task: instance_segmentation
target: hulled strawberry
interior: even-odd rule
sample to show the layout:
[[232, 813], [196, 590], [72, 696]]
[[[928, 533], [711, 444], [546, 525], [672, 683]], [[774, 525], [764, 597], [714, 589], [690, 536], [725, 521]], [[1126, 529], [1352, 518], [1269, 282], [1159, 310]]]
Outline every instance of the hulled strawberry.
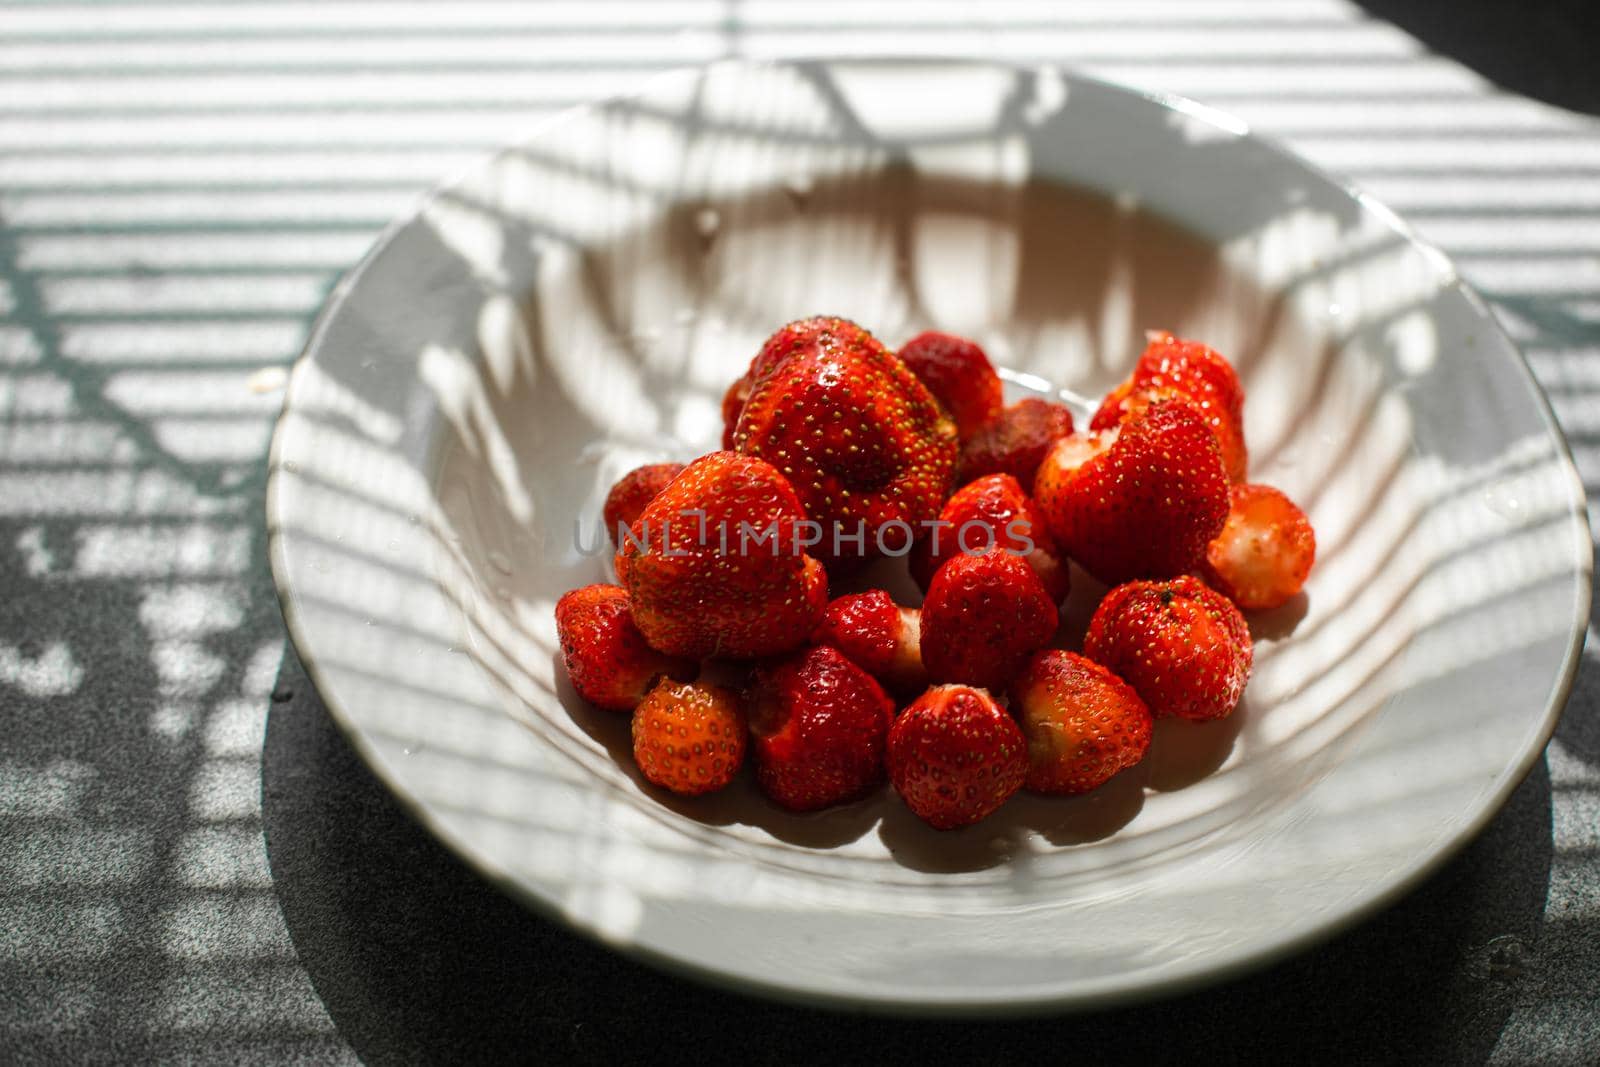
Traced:
[[615, 483], [609, 492], [603, 507], [603, 520], [615, 546], [621, 543], [621, 530], [630, 528], [647, 506], [685, 467], [679, 463], [662, 463], [642, 466], [631, 470]]
[[693, 660], [666, 655], [649, 646], [632, 619], [628, 594], [619, 585], [593, 584], [566, 593], [556, 602], [555, 617], [564, 663], [574, 687], [585, 700], [607, 710], [632, 711], [659, 678], [666, 676], [682, 681], [694, 678], [699, 668]]
[[769, 341], [751, 368], [751, 392], [744, 405], [733, 438], [739, 452], [771, 462], [789, 478], [808, 515], [822, 525], [822, 538], [815, 550], [820, 559], [861, 558], [904, 548], [915, 528], [936, 515], [949, 489], [957, 450], [956, 428], [922, 383], [870, 333], [840, 318], [793, 323]]
[[931, 687], [900, 714], [889, 731], [887, 751], [888, 777], [909, 808], [932, 827], [943, 830], [970, 825], [987, 817], [1020, 789], [1028, 772], [1027, 744], [1016, 722], [984, 690], [960, 684]]
[[917, 609], [901, 607], [883, 589], [840, 596], [829, 603], [822, 621], [812, 639], [814, 643], [834, 647], [893, 691], [905, 693], [922, 689], [928, 684], [920, 650], [920, 613]]
[[1314, 531], [1305, 513], [1280, 491], [1264, 484], [1243, 483], [1232, 486], [1229, 513], [1222, 532], [1210, 544], [1201, 573], [1207, 582], [1244, 610], [1267, 610], [1281, 605], [1299, 592], [1314, 562], [1316, 548]]
[[827, 601], [827, 579], [821, 565], [802, 550], [801, 526], [806, 514], [786, 478], [759, 458], [718, 451], [693, 462], [649, 503], [615, 558], [617, 572], [631, 599], [634, 621], [650, 645], [669, 654], [700, 658], [716, 655], [740, 658], [779, 654], [803, 644], [817, 625]]
[[988, 474], [1009, 473], [1024, 487], [1032, 485], [1039, 465], [1056, 441], [1071, 434], [1074, 428], [1072, 412], [1062, 404], [1030, 396], [1006, 407], [994, 418], [977, 429], [964, 443], [958, 460], [956, 484], [961, 485]]
[[679, 794], [693, 796], [721, 789], [731, 781], [742, 764], [746, 748], [746, 725], [736, 692], [703, 682], [683, 683], [665, 680], [655, 685], [635, 710], [630, 731], [635, 761], [646, 780]]
[[990, 552], [980, 555], [958, 555], [945, 563], [933, 577], [921, 613], [921, 648], [928, 677], [936, 683], [962, 683], [1001, 692], [1031, 654], [1048, 643], [1054, 635], [1059, 622], [1056, 604], [1031, 566], [1022, 559], [1005, 552]]
[[1079, 794], [1095, 789], [1120, 771], [1136, 765], [1145, 755], [1152, 739], [1152, 713], [1131, 686], [1102, 665], [1076, 653], [1048, 649], [1037, 653], [1012, 685], [1010, 706], [1028, 742], [1027, 789], [1042, 793]]
[[818, 645], [802, 651], [779, 664], [756, 670], [747, 698], [748, 717], [758, 785], [771, 800], [790, 811], [810, 811], [858, 799], [880, 784], [885, 776], [883, 760], [885, 742], [895, 706], [873, 677], [834, 648]]
[[960, 439], [966, 440], [981, 426], [998, 415], [1003, 408], [1003, 385], [983, 349], [973, 341], [951, 334], [929, 331], [920, 334], [905, 343], [898, 352], [899, 357], [955, 420]]
[[1228, 483], [1214, 437], [1196, 410], [1185, 401], [1170, 401], [1153, 404], [1118, 428], [1097, 434], [1075, 435], [1058, 442], [1039, 469], [1034, 496], [1052, 535], [1064, 552], [1108, 586], [1141, 577], [1165, 577], [1195, 570], [1203, 561], [1208, 544], [1221, 530], [1228, 511]]
[[929, 532], [915, 543], [909, 555], [910, 573], [925, 593], [938, 569], [949, 559], [960, 554], [976, 554], [993, 548], [1022, 556], [1035, 569], [1051, 598], [1059, 604], [1069, 594], [1069, 569], [1035, 506], [1014, 477], [1006, 473], [981, 476], [958, 490], [949, 498]]
[[1243, 391], [1234, 368], [1222, 355], [1201, 343], [1179, 339], [1168, 332], [1151, 332], [1147, 346], [1129, 377], [1105, 398], [1091, 421], [1090, 430], [1105, 430], [1121, 424], [1152, 404], [1163, 400], [1184, 399], [1195, 405], [1216, 437], [1225, 468], [1232, 481], [1241, 481], [1247, 476], [1248, 454], [1243, 431]]
[[1155, 716], [1204, 720], [1224, 717], [1236, 707], [1250, 675], [1253, 651], [1246, 623], [1232, 602], [1194, 577], [1185, 575], [1165, 581], [1135, 581], [1116, 587], [1106, 595], [1092, 617], [1084, 645], [1085, 654], [1131, 684]]

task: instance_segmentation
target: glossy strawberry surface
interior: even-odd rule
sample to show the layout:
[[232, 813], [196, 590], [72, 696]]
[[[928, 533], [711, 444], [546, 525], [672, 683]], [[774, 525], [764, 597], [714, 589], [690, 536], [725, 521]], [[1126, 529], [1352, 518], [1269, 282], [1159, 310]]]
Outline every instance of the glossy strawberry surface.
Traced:
[[893, 691], [904, 692], [925, 688], [927, 680], [920, 653], [920, 610], [898, 606], [886, 591], [880, 589], [845, 595], [830, 601], [812, 642], [834, 647]]
[[641, 701], [657, 679], [665, 675], [684, 681], [694, 677], [699, 666], [691, 659], [666, 655], [649, 646], [633, 620], [628, 594], [619, 585], [593, 584], [566, 593], [557, 601], [555, 616], [564, 664], [575, 689], [589, 702], [607, 710], [630, 711]]
[[755, 673], [746, 701], [758, 784], [769, 799], [790, 811], [811, 811], [861, 798], [884, 781], [884, 748], [895, 705], [873, 677], [834, 648], [816, 645]]
[[981, 555], [959, 555], [944, 564], [933, 579], [921, 610], [921, 641], [923, 660], [930, 679], [936, 683], [961, 683], [1002, 692], [1029, 656], [1051, 640], [1059, 623], [1057, 607], [1033, 569], [1023, 559], [1003, 552], [991, 552]]
[[827, 579], [821, 564], [804, 552], [801, 523], [806, 515], [788, 480], [767, 462], [734, 453], [716, 452], [695, 461], [649, 503], [615, 557], [616, 569], [631, 598], [634, 620], [650, 645], [670, 654], [701, 658], [715, 655], [742, 659], [780, 653], [804, 643], [818, 623], [827, 601]]
[[906, 366], [867, 331], [842, 319], [824, 319], [791, 325], [770, 340], [751, 368], [752, 387], [732, 438], [739, 452], [769, 461], [789, 478], [808, 515], [822, 525], [821, 542], [813, 549], [818, 558], [861, 557], [902, 550], [922, 522], [935, 516], [950, 488], [958, 446], [955, 424]]
[[963, 485], [984, 475], [1000, 473], [1009, 474], [1025, 487], [1031, 487], [1040, 464], [1055, 442], [1074, 432], [1074, 422], [1070, 410], [1060, 403], [1030, 397], [1021, 400], [1003, 409], [999, 414], [976, 430], [964, 443], [958, 462], [957, 485]]
[[1245, 442], [1243, 419], [1244, 392], [1234, 368], [1222, 355], [1202, 343], [1180, 339], [1167, 332], [1154, 332], [1129, 378], [1107, 396], [1089, 423], [1092, 430], [1105, 430], [1122, 423], [1155, 402], [1178, 398], [1192, 402], [1216, 437], [1225, 468], [1232, 481], [1245, 480], [1248, 464], [1248, 450]]
[[948, 830], [977, 823], [995, 811], [1020, 789], [1028, 772], [1027, 744], [1017, 724], [985, 690], [959, 684], [932, 687], [905, 709], [895, 721], [888, 738], [887, 765], [890, 781], [910, 809], [935, 829]]
[[947, 333], [929, 331], [918, 335], [905, 343], [898, 352], [900, 358], [955, 420], [960, 438], [965, 441], [982, 425], [999, 415], [1003, 406], [1003, 384], [982, 347], [971, 340]]
[[1266, 610], [1278, 607], [1299, 593], [1315, 561], [1316, 543], [1313, 527], [1304, 512], [1279, 490], [1263, 484], [1242, 483], [1232, 486], [1228, 518], [1221, 533], [1210, 543], [1201, 575], [1208, 583], [1245, 610]]
[[726, 787], [742, 765], [746, 749], [746, 727], [737, 692], [703, 682], [683, 683], [665, 679], [656, 685], [635, 710], [631, 726], [632, 749], [637, 766], [648, 781], [684, 796], [699, 795]]
[[908, 558], [912, 577], [926, 593], [934, 575], [945, 562], [958, 554], [975, 554], [992, 549], [1011, 552], [1024, 558], [1035, 569], [1051, 598], [1058, 603], [1068, 596], [1070, 580], [1068, 566], [1038, 511], [1015, 478], [1007, 474], [993, 474], [976, 479], [956, 491], [946, 503], [933, 527], [916, 542]]
[[603, 519], [606, 530], [614, 545], [620, 544], [621, 539], [619, 531], [632, 526], [648, 505], [685, 467], [680, 463], [661, 463], [642, 466], [631, 470], [615, 483], [609, 492], [603, 507]]
[[1096, 436], [1067, 438], [1057, 444], [1040, 468], [1034, 490], [1035, 499], [1052, 535], [1065, 553], [1108, 586], [1136, 578], [1166, 577], [1195, 570], [1203, 561], [1208, 544], [1221, 530], [1228, 511], [1229, 485], [1214, 437], [1192, 405], [1180, 400], [1154, 404], [1117, 429]]
[[1084, 644], [1085, 654], [1129, 683], [1155, 716], [1203, 720], [1225, 717], [1237, 706], [1252, 670], [1253, 647], [1245, 620], [1232, 602], [1193, 576], [1182, 576], [1165, 581], [1136, 581], [1111, 589], [1093, 614]]
[[1056, 794], [1080, 794], [1099, 787], [1120, 771], [1134, 766], [1144, 758], [1152, 739], [1153, 715], [1133, 688], [1101, 664], [1070, 651], [1044, 650], [1035, 655], [1011, 687], [1010, 706], [1028, 740], [1029, 764], [1026, 787], [1032, 791]]

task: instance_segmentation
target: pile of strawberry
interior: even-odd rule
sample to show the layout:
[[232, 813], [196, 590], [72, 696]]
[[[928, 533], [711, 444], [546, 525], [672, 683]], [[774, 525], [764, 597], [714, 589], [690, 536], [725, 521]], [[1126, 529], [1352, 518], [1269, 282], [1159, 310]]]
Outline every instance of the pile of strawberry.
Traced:
[[[724, 448], [686, 465], [658, 464], [631, 471], [612, 490], [604, 507], [620, 585], [590, 585], [562, 596], [555, 613], [566, 666], [577, 692], [599, 707], [632, 713], [633, 756], [647, 781], [684, 795], [724, 788], [749, 756], [761, 791], [781, 807], [804, 812], [859, 799], [888, 779], [913, 812], [940, 830], [981, 821], [1021, 788], [1052, 794], [1084, 794], [1145, 757], [1155, 718], [1218, 719], [1235, 709], [1251, 672], [1252, 644], [1241, 610], [1272, 609], [1298, 594], [1315, 554], [1307, 517], [1277, 489], [1247, 482], [1241, 386], [1228, 361], [1205, 345], [1155, 333], [1129, 378], [1107, 397], [1085, 431], [1076, 432], [1068, 408], [1039, 398], [1004, 406], [1000, 377], [973, 341], [927, 332], [893, 352], [853, 322], [818, 317], [790, 324], [769, 339], [724, 399]], [[883, 555], [904, 555], [925, 596], [920, 609], [899, 605], [881, 588], [829, 599], [829, 585]], [[1094, 612], [1080, 653], [1055, 647], [1071, 560], [1109, 589]], [[700, 672], [707, 659], [734, 665], [738, 686], [711, 684]]]

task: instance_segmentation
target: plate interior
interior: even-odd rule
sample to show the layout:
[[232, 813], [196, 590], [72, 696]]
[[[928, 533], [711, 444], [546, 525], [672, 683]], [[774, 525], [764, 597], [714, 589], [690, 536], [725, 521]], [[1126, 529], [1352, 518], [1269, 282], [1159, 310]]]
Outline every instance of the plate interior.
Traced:
[[[1384, 900], [1485, 820], [1535, 757], [1553, 722], [1587, 606], [1589, 543], [1577, 478], [1520, 358], [1439, 255], [1413, 242], [1390, 215], [1207, 111], [1045, 71], [967, 64], [865, 63], [714, 67], [661, 80], [636, 97], [576, 111], [430, 198], [342, 285], [295, 374], [273, 458], [273, 560], [297, 642], [331, 709], [381, 775], [438, 833], [494, 879], [600, 937], [745, 987], [896, 1008], [1081, 1005], [1211, 976], [1309, 938]], [[626, 718], [590, 709], [564, 680], [551, 610], [565, 590], [614, 576], [598, 515], [608, 487], [630, 467], [715, 449], [722, 391], [774, 327], [813, 313], [852, 317], [893, 345], [928, 327], [975, 336], [1006, 371], [1010, 395], [1055, 394], [1085, 412], [1133, 363], [1150, 328], [1203, 339], [1230, 356], [1244, 381], [1253, 479], [1280, 486], [1308, 510], [1318, 534], [1318, 563], [1302, 599], [1254, 619], [1256, 670], [1239, 712], [1217, 724], [1160, 723], [1149, 759], [1084, 799], [1019, 797], [980, 826], [941, 835], [914, 820], [891, 793], [811, 817], [778, 812], [748, 782], [695, 802], [665, 798], [632, 771]], [[1080, 632], [1099, 590], [1078, 571], [1063, 630]], [[890, 560], [858, 581], [916, 596], [900, 565]]]

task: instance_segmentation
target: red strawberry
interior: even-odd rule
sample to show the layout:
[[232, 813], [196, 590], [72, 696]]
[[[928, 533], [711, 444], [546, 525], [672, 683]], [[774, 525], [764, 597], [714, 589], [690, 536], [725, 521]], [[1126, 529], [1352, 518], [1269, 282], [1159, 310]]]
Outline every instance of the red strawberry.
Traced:
[[1011, 708], [1028, 740], [1029, 764], [1026, 788], [1042, 793], [1081, 794], [1100, 786], [1121, 770], [1134, 766], [1145, 756], [1152, 738], [1152, 714], [1132, 687], [1101, 665], [1076, 653], [1049, 649], [1035, 655], [1011, 688]]
[[724, 423], [722, 442], [724, 450], [734, 450], [737, 424], [756, 380], [793, 351], [800, 350], [813, 343], [838, 320], [819, 317], [790, 322], [770, 336], [752, 359], [747, 371], [730, 385], [722, 400], [721, 411]]
[[694, 679], [699, 666], [692, 660], [668, 656], [650, 647], [632, 620], [628, 593], [617, 585], [593, 584], [566, 593], [556, 602], [555, 617], [565, 665], [572, 683], [583, 698], [603, 709], [630, 712], [644, 697], [656, 680], [664, 675], [681, 680]]
[[900, 358], [955, 420], [960, 438], [965, 441], [982, 425], [999, 414], [1003, 406], [1003, 386], [990, 361], [980, 346], [970, 340], [953, 335], [930, 331], [916, 336], [902, 346], [898, 354]]
[[1141, 577], [1165, 577], [1195, 570], [1204, 558], [1207, 544], [1221, 531], [1228, 509], [1228, 483], [1212, 433], [1192, 406], [1179, 400], [1154, 404], [1119, 428], [1092, 436], [1075, 436], [1060, 442], [1040, 467], [1034, 497], [1057, 544], [1100, 581], [1110, 585]]
[[1313, 564], [1315, 555], [1315, 534], [1305, 513], [1280, 491], [1265, 484], [1238, 484], [1232, 486], [1229, 513], [1221, 534], [1211, 542], [1201, 574], [1209, 584], [1246, 610], [1265, 610], [1281, 605], [1299, 592]]
[[755, 657], [787, 651], [807, 641], [827, 602], [827, 580], [821, 565], [798, 547], [805, 514], [790, 484], [777, 470], [759, 459], [718, 451], [695, 461], [648, 504], [616, 556], [616, 569], [631, 598], [634, 621], [652, 646], [670, 654], [699, 658], [710, 656]]
[[1028, 773], [1027, 743], [1016, 723], [984, 690], [961, 685], [943, 685], [929, 689], [897, 717], [888, 736], [887, 763], [889, 778], [909, 808], [932, 827], [943, 830], [972, 825], [992, 813], [1020, 789]]
[[750, 392], [750, 377], [746, 374], [735, 380], [724, 394], [721, 406], [721, 411], [724, 425], [721, 442], [724, 451], [734, 451], [734, 438], [738, 420]]
[[652, 499], [684, 469], [684, 465], [677, 463], [662, 463], [638, 467], [625, 474], [609, 491], [603, 510], [603, 520], [615, 546], [621, 543], [620, 529], [630, 528]]
[[822, 539], [815, 551], [820, 559], [872, 557], [881, 550], [896, 551], [909, 543], [915, 527], [935, 516], [949, 489], [957, 448], [955, 426], [916, 377], [870, 333], [842, 319], [820, 319], [790, 325], [772, 338], [752, 366], [752, 389], [733, 435], [739, 452], [769, 461], [790, 479], [809, 516], [822, 525]]
[[920, 653], [920, 613], [917, 609], [899, 607], [883, 589], [840, 596], [829, 603], [822, 622], [811, 638], [815, 644], [832, 646], [892, 690], [906, 692], [923, 689], [928, 684]]
[[964, 484], [987, 474], [1004, 473], [1012, 475], [1022, 486], [1032, 486], [1038, 467], [1055, 442], [1073, 432], [1073, 420], [1070, 410], [1060, 404], [1037, 398], [1026, 398], [1007, 407], [995, 418], [978, 429], [964, 444], [958, 464], [957, 484]]
[[701, 682], [686, 684], [665, 680], [654, 687], [636, 709], [632, 721], [632, 745], [635, 760], [646, 780], [682, 795], [698, 795], [723, 788], [730, 782], [743, 762], [746, 746], [746, 726], [737, 694], [727, 689]]
[[1248, 456], [1243, 433], [1243, 391], [1233, 367], [1220, 354], [1201, 343], [1179, 339], [1164, 331], [1151, 333], [1149, 343], [1129, 378], [1105, 398], [1090, 423], [1091, 430], [1105, 430], [1122, 423], [1151, 404], [1174, 398], [1186, 399], [1196, 406], [1215, 434], [1229, 479], [1242, 482], [1246, 475]]
[[1023, 559], [1004, 552], [991, 552], [977, 556], [957, 555], [942, 566], [932, 580], [921, 611], [921, 647], [928, 674], [935, 683], [954, 682], [1002, 691], [1029, 656], [1050, 641], [1058, 626], [1058, 609], [1035, 572]]
[[972, 481], [952, 495], [929, 533], [915, 543], [909, 557], [910, 573], [925, 593], [940, 566], [955, 555], [980, 553], [992, 547], [1021, 555], [1037, 572], [1051, 598], [1059, 604], [1069, 592], [1069, 570], [1037, 510], [1015, 478], [1008, 474], [993, 474]]
[[874, 679], [836, 649], [822, 646], [808, 648], [775, 666], [757, 670], [748, 697], [749, 719], [758, 786], [777, 804], [792, 811], [810, 811], [858, 799], [876, 787], [884, 778], [883, 753], [889, 726], [894, 717], [894, 704]]
[[1175, 716], [1199, 721], [1227, 716], [1237, 704], [1250, 675], [1254, 649], [1242, 614], [1227, 598], [1187, 574], [1167, 581], [1135, 581], [1110, 590], [1094, 613], [1084, 642], [1085, 654], [1129, 682], [1157, 718]]

